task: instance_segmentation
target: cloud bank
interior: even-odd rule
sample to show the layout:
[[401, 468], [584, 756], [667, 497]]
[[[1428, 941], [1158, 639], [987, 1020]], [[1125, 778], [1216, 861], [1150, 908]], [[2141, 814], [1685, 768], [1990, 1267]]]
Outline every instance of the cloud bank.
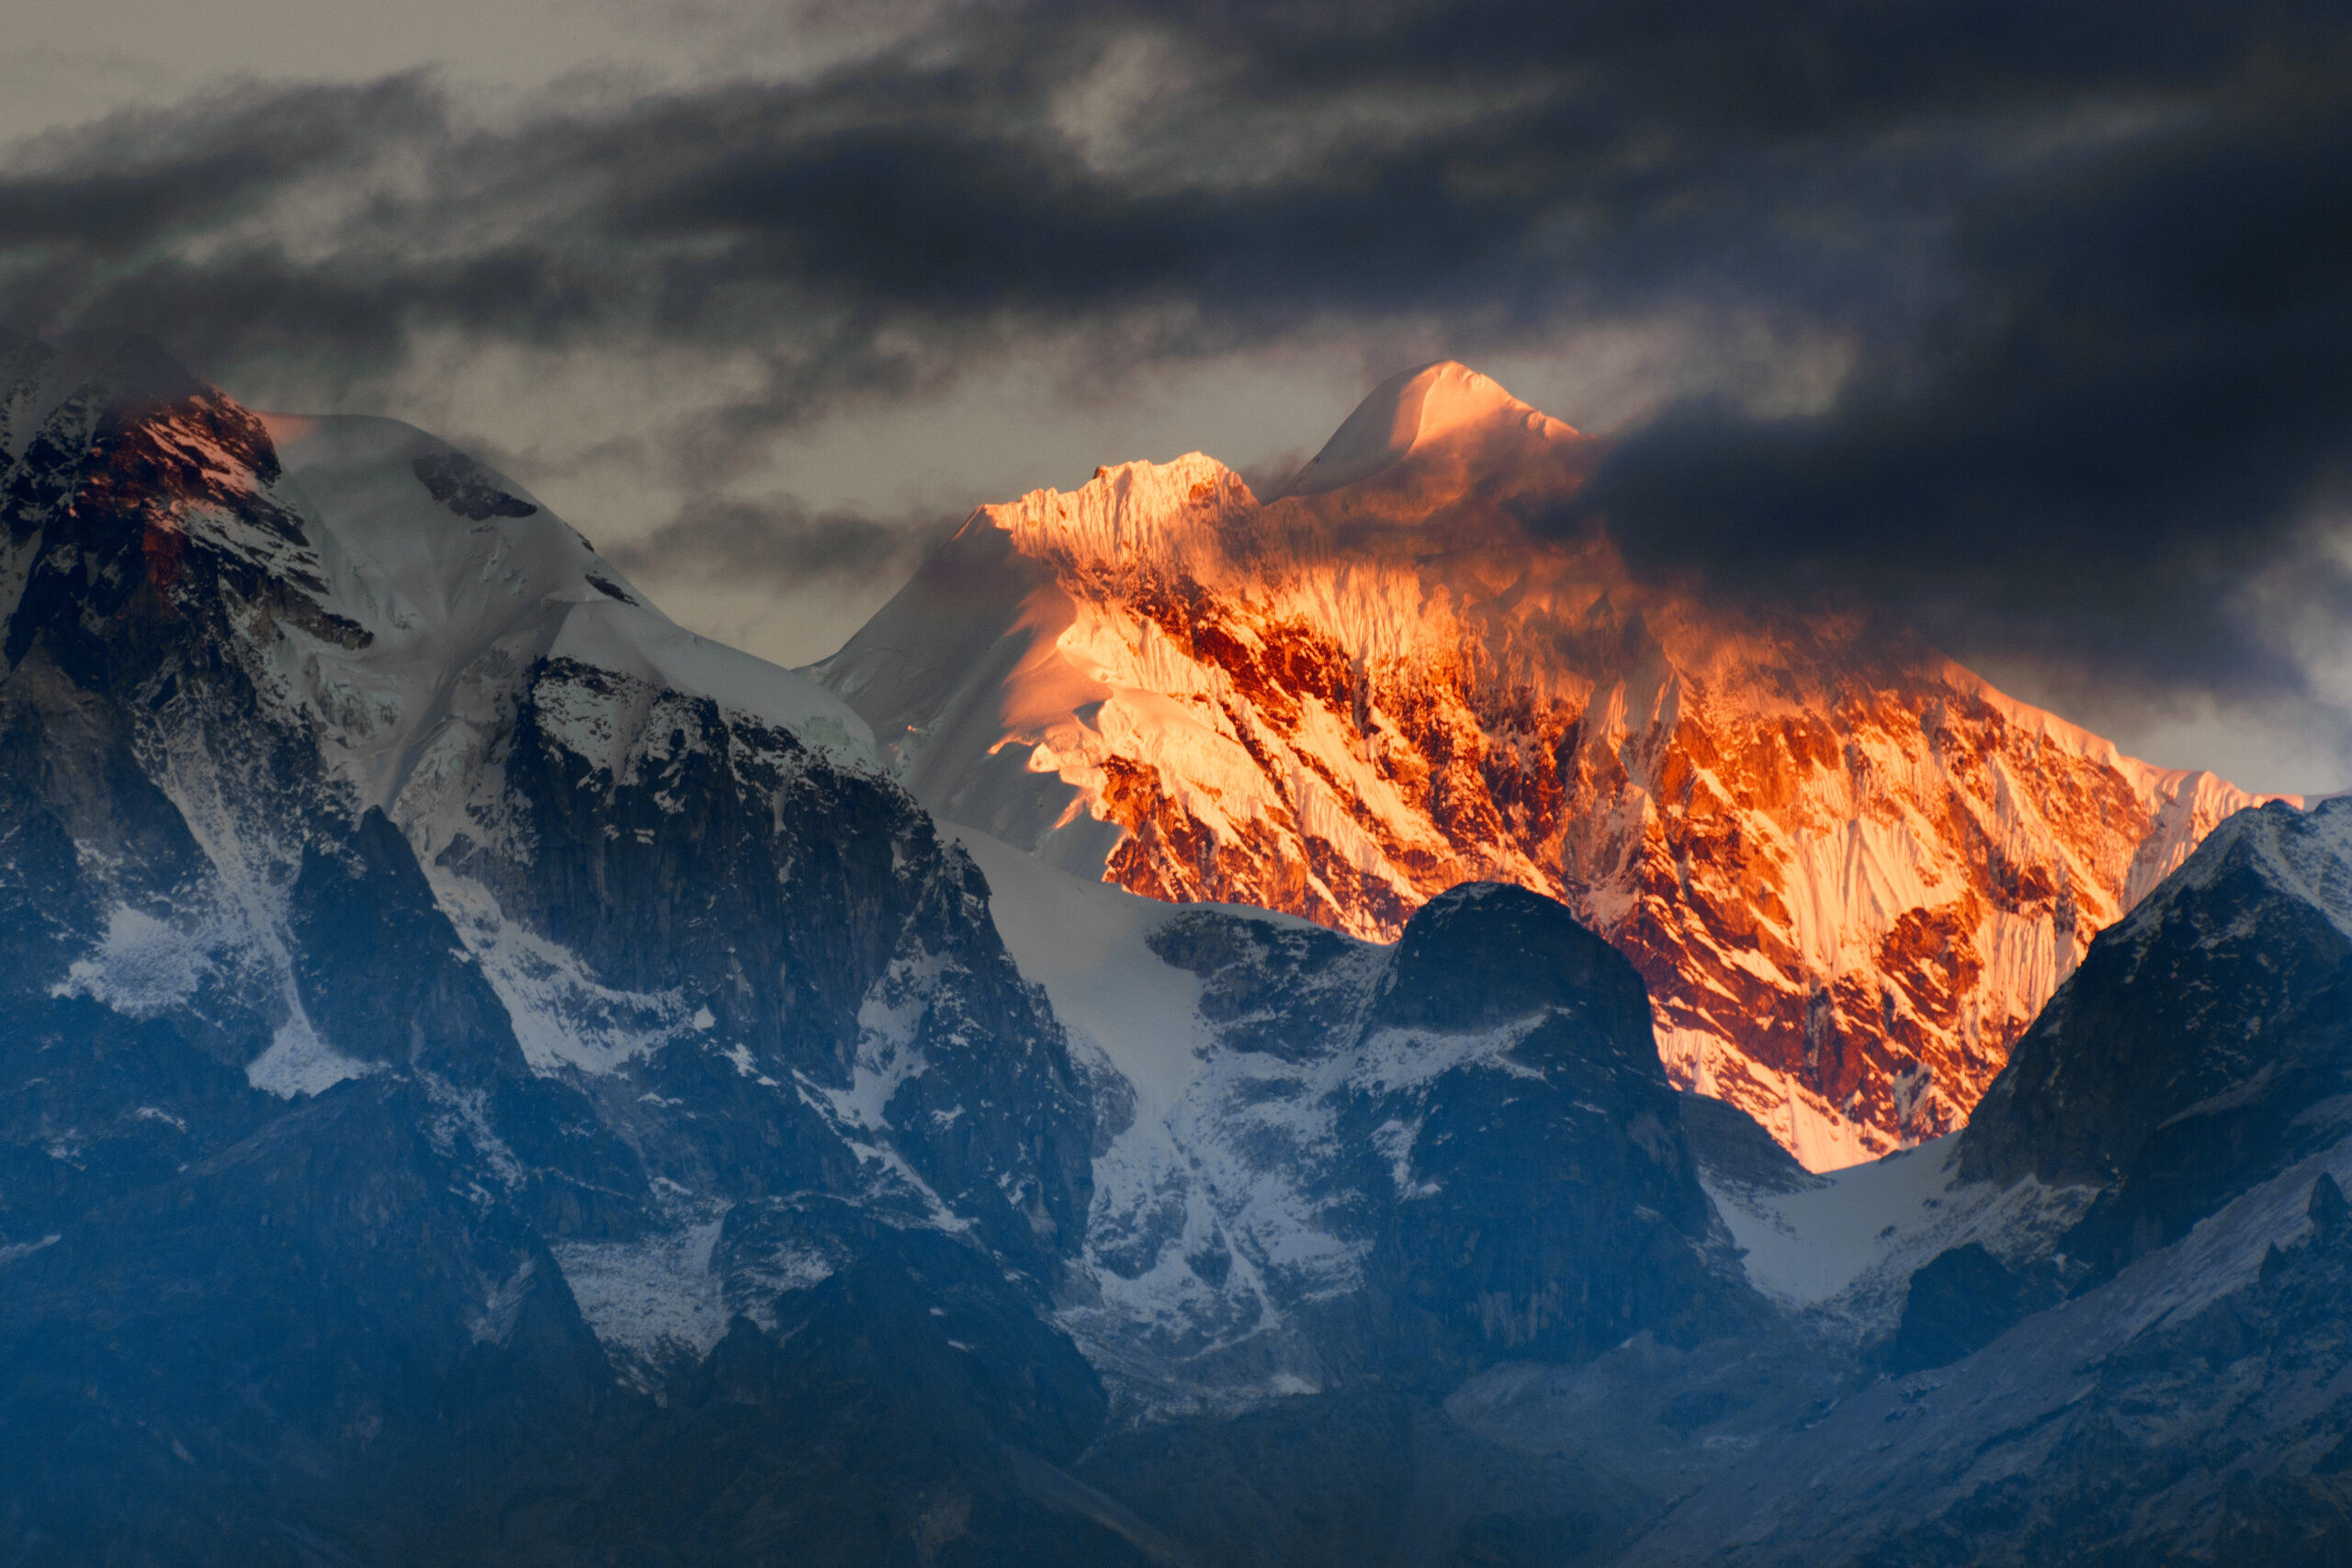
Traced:
[[[522, 96], [490, 111], [428, 72], [351, 84], [245, 85], [17, 144], [0, 164], [0, 322], [21, 331], [93, 325], [148, 332], [213, 378], [361, 407], [498, 367], [514, 397], [601, 409], [602, 460], [637, 476], [649, 501], [625, 547], [632, 570], [888, 587], [937, 507], [988, 497], [871, 493], [852, 508], [797, 501], [774, 454], [818, 427], [952, 398], [1013, 363], [1052, 362], [1097, 401], [1197, 366], [1290, 352], [1393, 369], [1383, 356], [1534, 359], [1611, 334], [1644, 346], [1636, 407], [1557, 412], [1618, 425], [1616, 448], [1568, 526], [1608, 526], [1640, 564], [1721, 587], [1859, 593], [1923, 625], [1956, 654], [2073, 695], [2093, 721], [2164, 709], [2254, 713], [2321, 761], [2345, 755], [2352, 416], [2352, 14], [2334, 4], [1821, 4], [1787, 11], [1737, 5], [1002, 3], [868, 11], [823, 68]], [[492, 453], [529, 479], [531, 431], [474, 412]], [[1755, 342], [1789, 345], [1787, 376], [1754, 374]], [[664, 24], [684, 30], [742, 25], [683, 6]], [[839, 8], [802, 7], [790, 26], [845, 25]]]

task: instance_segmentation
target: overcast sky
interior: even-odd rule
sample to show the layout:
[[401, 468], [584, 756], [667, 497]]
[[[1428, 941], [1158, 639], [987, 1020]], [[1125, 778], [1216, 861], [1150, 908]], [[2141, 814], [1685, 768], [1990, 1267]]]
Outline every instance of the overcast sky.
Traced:
[[1206, 450], [1256, 477], [1296, 462], [1393, 368], [1456, 356], [1615, 447], [1571, 527], [1607, 525], [1644, 566], [1702, 573], [1725, 591], [1858, 592], [1909, 618], [1996, 681], [2166, 764], [2211, 766], [2255, 788], [2324, 791], [2352, 785], [2352, 7], [2331, 4], [1537, 3], [1055, 3], [844, 0], [763, 6], [562, 0], [92, 0], [14, 15], [0, 56], [0, 324], [142, 330], [256, 406], [396, 414], [469, 446], [528, 483], [692, 625], [789, 663], [827, 653], [896, 585], [922, 545], [979, 502], [1082, 479], [1098, 463]]

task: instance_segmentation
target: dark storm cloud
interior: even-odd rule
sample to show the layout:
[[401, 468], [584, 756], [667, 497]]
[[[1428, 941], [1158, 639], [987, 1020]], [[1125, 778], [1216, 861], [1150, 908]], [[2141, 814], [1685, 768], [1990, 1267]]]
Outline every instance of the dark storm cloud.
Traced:
[[[140, 117], [0, 183], [6, 314], [35, 328], [94, 315], [154, 328], [211, 359], [245, 335], [340, 344], [369, 355], [420, 323], [554, 338], [642, 323], [669, 335], [739, 338], [748, 325], [802, 343], [783, 363], [831, 385], [901, 389], [927, 367], [882, 344], [911, 323], [951, 355], [997, 349], [1006, 331], [1049, 330], [1139, 306], [1177, 305], [1192, 314], [1162, 351], [1212, 349], [1317, 317], [1445, 310], [1520, 325], [1587, 304], [1616, 309], [1746, 267], [1848, 292], [1870, 279], [1772, 231], [1771, 201], [1813, 202], [1807, 184], [1854, 177], [1836, 148], [1801, 167], [1771, 167], [1772, 150], [1689, 132], [1673, 105], [1634, 103], [1611, 83], [1562, 85], [1576, 62], [1543, 55], [1424, 59], [1428, 16], [1406, 16], [1368, 42], [1289, 15], [1134, 14], [1168, 28], [1207, 83], [1140, 130], [1127, 166], [1091, 168], [1051, 123], [1057, 99], [1123, 20], [1107, 6], [1066, 28], [1048, 8], [1002, 10], [918, 60], [887, 55], [809, 84], [654, 98], [598, 116], [559, 116], [499, 132], [461, 132], [428, 85], [409, 78], [364, 91], [316, 90]], [[1422, 131], [1385, 135], [1348, 96], [1439, 89], [1467, 106]], [[288, 193], [313, 193], [330, 231], [289, 239], [257, 209]], [[401, 157], [426, 171], [425, 187], [379, 166]], [[1318, 57], [1342, 42], [1343, 71]]]
[[0, 243], [13, 251], [49, 246], [69, 254], [120, 259], [170, 232], [228, 216], [238, 202], [323, 161], [348, 156], [356, 144], [432, 128], [418, 81], [400, 78], [363, 89], [250, 90], [198, 102], [174, 113], [132, 114], [37, 149], [16, 175], [0, 181]]
[[1999, 0], [1813, 0], [1804, 6], [1758, 6], [1737, 0], [1699, 0], [1668, 8], [1636, 0], [1545, 6], [1513, 0], [1368, 0], [1363, 4], [1257, 4], [1250, 0], [1174, 0], [1140, 9], [1246, 49], [1261, 83], [1443, 80], [1539, 72], [1588, 74], [1577, 89], [1611, 99], [1614, 117], [1651, 117], [1765, 134], [1844, 133], [1866, 124], [1916, 124], [1934, 116], [2107, 91], [2198, 86], [2252, 48], [2302, 48], [2335, 38], [2339, 22], [2322, 6], [2290, 3], [2218, 6], [2200, 0], [2091, 0], [2062, 6]]
[[141, 317], [186, 329], [201, 317], [198, 306], [235, 312], [241, 324], [224, 333], [268, 333], [300, 309], [298, 299], [271, 286], [290, 282], [253, 265], [245, 247], [192, 271], [167, 248], [175, 239], [202, 241], [233, 226], [242, 215], [322, 169], [350, 164], [389, 141], [432, 136], [442, 123], [429, 92], [413, 77], [357, 88], [249, 89], [186, 105], [174, 111], [125, 114], [90, 129], [32, 145], [0, 177], [0, 315], [18, 328], [43, 329]]
[[818, 581], [849, 584], [871, 582], [909, 569], [919, 555], [944, 536], [954, 525], [933, 515], [885, 518], [853, 510], [812, 511], [788, 497], [758, 502], [730, 498], [707, 498], [690, 502], [675, 517], [648, 536], [606, 551], [617, 565], [633, 573], [684, 574], [789, 589]]
[[[1816, 584], [1887, 599], [1964, 652], [2007, 649], [2154, 690], [2290, 691], [2295, 661], [2247, 609], [2282, 569], [2324, 600], [2337, 588], [2310, 528], [2344, 484], [2347, 388], [2345, 112], [2352, 16], [2341, 4], [1938, 4], [1833, 0], [1810, 6], [1136, 0], [1125, 5], [1034, 2], [938, 10], [917, 34], [808, 81], [718, 87], [472, 125], [423, 80], [230, 96], [113, 122], [0, 167], [0, 321], [35, 328], [96, 321], [148, 330], [215, 375], [275, 355], [370, 369], [397, 364], [420, 332], [557, 347], [636, 342], [761, 355], [764, 377], [671, 439], [676, 472], [716, 480], [780, 426], [948, 385], [967, 367], [1038, 343], [1092, 345], [1101, 361], [1142, 367], [1245, 346], [1435, 329], [1461, 358], [1524, 348], [1570, 328], [1683, 311], [1844, 346], [1855, 368], [1828, 409], [1772, 420], [1729, 402], [1684, 406], [1626, 435], [1574, 521], [1603, 518], [1642, 564], [1741, 585]], [[671, 557], [854, 574], [893, 570], [903, 529], [784, 509], [690, 511], [656, 536]]]
[[2338, 56], [2301, 68], [2278, 61], [2195, 121], [2135, 135], [2090, 155], [2068, 155], [1960, 211], [1951, 244], [1952, 298], [1916, 331], [1876, 339], [1833, 406], [1818, 415], [1765, 421], [1718, 406], [1678, 409], [1626, 440], [1581, 501], [1588, 515], [1605, 515], [1637, 560], [1776, 592], [1806, 581], [1838, 581], [1899, 606], [1961, 654], [2019, 647], [2161, 691], [2188, 683], [2235, 696], [2296, 685], [2292, 656], [2247, 602], [2267, 574], [2291, 568], [2299, 595], [2352, 620], [2352, 582], [2316, 534], [2352, 506], [2352, 130]]
[[[935, 126], [866, 128], [736, 155], [626, 214], [629, 231], [730, 236], [726, 273], [735, 278], [796, 274], [813, 283], [930, 312], [954, 314], [994, 309], [1092, 310], [1157, 297], [1186, 297], [1239, 315], [1295, 309], [1303, 297], [1396, 309], [1430, 301], [1525, 221], [1517, 203], [1460, 198], [1447, 190], [1437, 158], [1381, 159], [1333, 189], [1307, 181], [1256, 190], [1135, 194], [1038, 150]], [[1398, 230], [1397, 213], [1443, 217], [1441, 223]]]

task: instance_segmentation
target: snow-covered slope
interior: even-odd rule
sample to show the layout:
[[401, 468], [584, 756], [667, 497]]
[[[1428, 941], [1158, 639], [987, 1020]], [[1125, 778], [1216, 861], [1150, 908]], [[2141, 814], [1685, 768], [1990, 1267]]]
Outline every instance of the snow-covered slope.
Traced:
[[790, 671], [683, 630], [650, 604], [625, 576], [520, 486], [415, 428], [382, 418], [262, 415], [283, 472], [275, 491], [311, 525], [324, 588], [321, 604], [368, 634], [359, 645], [293, 642], [283, 656], [289, 682], [321, 723], [335, 764], [370, 806], [392, 807], [427, 755], [447, 767], [456, 735], [481, 725], [499, 678], [543, 659], [570, 660], [623, 675], [651, 688], [704, 697], [854, 757], [871, 755], [870, 735], [846, 705]]
[[2005, 1264], [2037, 1259], [2085, 1213], [2099, 1193], [2088, 1183], [2051, 1187], [2029, 1175], [2007, 1185], [1961, 1175], [1958, 1134], [1836, 1172], [1821, 1187], [1758, 1193], [1718, 1179], [1707, 1181], [1710, 1194], [1742, 1253], [1746, 1276], [1762, 1293], [1833, 1333], [1860, 1338], [1882, 1337], [1896, 1328], [1914, 1273], [1951, 1249], [1974, 1244]]
[[[1139, 1410], [1230, 1409], [1330, 1386], [1366, 1359], [1360, 1314], [1397, 1288], [1400, 1262], [1422, 1292], [1464, 1295], [1513, 1224], [1487, 1206], [1498, 1184], [1514, 1210], [1553, 1190], [1591, 1191], [1591, 1173], [1631, 1153], [1603, 1211], [1654, 1204], [1645, 1225], [1600, 1224], [1562, 1198], [1544, 1222], [1647, 1253], [1661, 1211], [1671, 1222], [1645, 1293], [1680, 1275], [1695, 1303], [1709, 1298], [1693, 1257], [1713, 1244], [1672, 1112], [1637, 1008], [1603, 1019], [1557, 982], [1580, 934], [1556, 908], [1494, 886], [1464, 889], [1432, 906], [1398, 945], [1371, 945], [1280, 913], [1233, 906], [1174, 906], [1075, 877], [969, 829], [950, 829], [989, 877], [991, 917], [1025, 976], [1041, 984], [1070, 1036], [1073, 1056], [1108, 1088], [1085, 1243], [1086, 1281], [1060, 1319]], [[1417, 970], [1463, 968], [1463, 944], [1494, 949], [1513, 964], [1508, 981], [1467, 987], [1458, 1008], [1403, 1019], [1398, 1004], [1428, 990]], [[1484, 1297], [1485, 1329], [1530, 1348], [1553, 1337], [1538, 1299], [1521, 1303], [1528, 1324], [1510, 1331], [1507, 1292]], [[1421, 1270], [1398, 1215], [1427, 1224], [1438, 1252]], [[1575, 1161], [1555, 1169], [1541, 1148], [1568, 1127]], [[1514, 955], [1530, 919], [1557, 938]], [[1625, 1054], [1623, 1070], [1590, 1076], [1601, 1050]]]
[[485, 855], [528, 858], [503, 776], [519, 705], [529, 708], [543, 733], [592, 773], [633, 783], [678, 765], [685, 750], [771, 728], [854, 770], [872, 771], [872, 738], [845, 705], [799, 676], [675, 626], [583, 538], [513, 481], [411, 426], [382, 419], [262, 415], [283, 471], [275, 491], [304, 521], [318, 549], [324, 608], [363, 633], [336, 641], [283, 627], [271, 652], [288, 695], [311, 720], [329, 774], [348, 786], [357, 807], [384, 809], [410, 840], [437, 898], [510, 1011], [527, 1060], [598, 1070], [693, 1033], [711, 1015], [684, 996], [612, 988], [547, 932], [510, 919], [475, 863]]
[[2033, 1315], [1967, 1359], [1876, 1382], [1800, 1425], [1749, 1445], [1684, 1495], [1619, 1560], [1630, 1567], [1705, 1562], [1796, 1568], [1868, 1562], [2335, 1562], [2345, 1549], [2340, 1474], [2352, 1354], [2341, 1304], [2352, 1274], [2352, 1234], [2324, 1198], [2352, 1180], [2352, 1145], [2341, 1145], [2288, 1168], [2099, 1289]]
[[930, 808], [1068, 869], [1162, 899], [1255, 903], [1366, 937], [1392, 937], [1423, 900], [1464, 880], [1503, 879], [1560, 897], [1635, 961], [1650, 986], [1662, 1048], [1677, 1081], [1743, 1106], [1810, 1166], [1826, 1169], [1954, 1130], [2091, 938], [2175, 868], [2215, 822], [2253, 799], [2211, 774], [2163, 771], [1999, 692], [1928, 649], [1848, 615], [1716, 603], [1629, 574], [1604, 534], [1565, 518], [1598, 446], [1460, 365], [1431, 365], [1385, 382], [1277, 498], [1264, 502], [1209, 457], [1105, 468], [1086, 486], [983, 508], [842, 650], [810, 671], [870, 721], [885, 757]]

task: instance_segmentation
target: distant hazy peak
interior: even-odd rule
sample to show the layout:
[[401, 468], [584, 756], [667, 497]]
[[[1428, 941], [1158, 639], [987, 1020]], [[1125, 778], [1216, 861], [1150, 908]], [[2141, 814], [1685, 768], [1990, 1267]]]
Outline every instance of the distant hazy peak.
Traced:
[[1465, 431], [1494, 432], [1518, 427], [1546, 437], [1577, 435], [1573, 428], [1518, 400], [1495, 380], [1455, 361], [1437, 361], [1403, 371], [1376, 386], [1347, 418], [1313, 459], [1269, 499], [1320, 494], [1372, 478], [1417, 453]]

